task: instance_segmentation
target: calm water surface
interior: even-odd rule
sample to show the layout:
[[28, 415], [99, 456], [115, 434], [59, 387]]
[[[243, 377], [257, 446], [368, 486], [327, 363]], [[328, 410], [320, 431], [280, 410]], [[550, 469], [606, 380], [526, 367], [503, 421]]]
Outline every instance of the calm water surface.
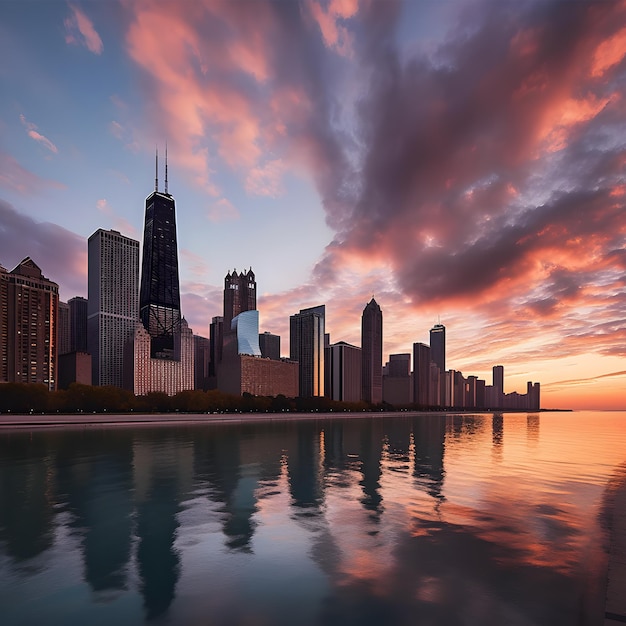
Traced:
[[90, 624], [331, 625], [555, 625], [602, 624], [606, 549], [605, 509], [612, 485], [626, 476], [626, 413], [560, 413], [556, 414], [448, 415], [345, 419], [321, 417], [311, 421], [112, 428], [97, 427], [0, 432], [0, 622], [4, 624]]

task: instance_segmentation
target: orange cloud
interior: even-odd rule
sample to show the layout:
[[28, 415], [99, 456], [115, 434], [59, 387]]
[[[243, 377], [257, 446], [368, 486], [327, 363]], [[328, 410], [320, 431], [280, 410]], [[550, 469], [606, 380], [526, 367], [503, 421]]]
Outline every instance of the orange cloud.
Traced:
[[597, 47], [593, 55], [593, 59], [591, 73], [592, 77], [601, 77], [610, 69], [622, 61], [626, 54], [626, 26], [608, 39], [600, 43]]

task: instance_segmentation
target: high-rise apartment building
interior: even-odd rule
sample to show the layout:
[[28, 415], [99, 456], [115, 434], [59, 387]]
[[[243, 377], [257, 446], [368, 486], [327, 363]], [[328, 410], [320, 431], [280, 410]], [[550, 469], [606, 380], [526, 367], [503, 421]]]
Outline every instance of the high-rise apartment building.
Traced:
[[88, 238], [88, 300], [87, 333], [88, 352], [92, 355], [92, 380], [94, 385], [106, 385], [123, 386], [124, 345], [134, 334], [139, 313], [138, 300], [139, 258], [139, 242], [125, 236], [114, 230], [99, 229]]
[[9, 273], [0, 265], [0, 382], [27, 383], [43, 383], [51, 390], [57, 389], [58, 349], [57, 345], [58, 303], [58, 285], [45, 277], [39, 268], [28, 256]]
[[362, 388], [361, 397], [366, 402], [374, 404], [382, 403], [382, 382], [383, 320], [381, 308], [373, 297], [365, 308], [362, 315], [361, 349], [362, 363]]
[[8, 382], [8, 366], [9, 319], [8, 311], [9, 301], [9, 272], [0, 264], [0, 382]]
[[145, 200], [145, 217], [139, 309], [140, 318], [151, 338], [151, 356], [161, 358], [173, 358], [174, 344], [174, 336], [178, 331], [181, 318], [175, 207], [175, 200], [168, 192], [167, 167], [167, 152], [166, 152], [165, 175], [165, 192], [158, 191], [158, 156], [154, 190]]
[[77, 296], [68, 300], [70, 321], [70, 352], [80, 352], [84, 353], [88, 352], [87, 343], [87, 330], [88, 302], [85, 298]]
[[324, 352], [325, 330], [325, 304], [301, 310], [298, 314], [290, 316], [290, 359], [299, 363], [299, 396], [304, 397], [324, 396], [324, 383], [325, 365]]

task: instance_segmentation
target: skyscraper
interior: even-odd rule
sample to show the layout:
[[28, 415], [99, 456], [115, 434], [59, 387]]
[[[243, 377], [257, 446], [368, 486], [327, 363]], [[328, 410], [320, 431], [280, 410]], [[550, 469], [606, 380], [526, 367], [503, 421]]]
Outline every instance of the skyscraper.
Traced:
[[57, 347], [58, 299], [58, 285], [44, 277], [39, 267], [27, 256], [9, 273], [0, 265], [0, 382], [29, 383], [44, 383], [51, 391], [57, 388], [58, 351]]
[[430, 371], [431, 356], [430, 355], [430, 347], [422, 343], [413, 343], [413, 363], [414, 371], [413, 375], [414, 391], [414, 402], [421, 407], [425, 407], [429, 405]]
[[158, 152], [156, 162], [155, 189], [146, 200], [145, 220], [140, 297], [140, 321], [126, 350], [125, 385], [139, 395], [158, 392], [174, 395], [182, 391], [194, 389], [194, 344], [193, 333], [185, 319], [181, 316], [175, 211], [175, 202], [168, 189], [167, 149], [166, 147], [165, 166], [165, 188], [162, 194], [158, 188]]
[[211, 388], [215, 388], [216, 384], [217, 369], [222, 359], [223, 349], [223, 335], [224, 323], [223, 316], [217, 316], [213, 317], [209, 327], [210, 353], [209, 375], [211, 379]]
[[70, 310], [70, 351], [75, 352], [87, 352], [87, 327], [88, 303], [86, 299], [79, 296], [69, 299], [68, 303]]
[[362, 350], [345, 342], [339, 342], [328, 347], [326, 366], [329, 375], [330, 389], [326, 393], [332, 400], [348, 402], [360, 402], [362, 394], [362, 378], [361, 374], [362, 362]]
[[324, 380], [325, 368], [324, 352], [325, 330], [325, 304], [301, 310], [298, 314], [290, 316], [290, 359], [299, 362], [299, 396], [304, 397], [324, 396]]
[[431, 359], [438, 367], [441, 373], [445, 372], [446, 368], [446, 330], [444, 325], [437, 323], [430, 331], [430, 337]]
[[495, 408], [503, 408], [504, 392], [504, 369], [502, 365], [497, 365], [492, 368], [493, 379], [492, 377], [495, 397], [497, 403]]
[[238, 273], [235, 269], [232, 274], [228, 272], [224, 281], [224, 331], [228, 333], [231, 329], [231, 322], [234, 317], [245, 311], [256, 310], [256, 283], [254, 273], [251, 268], [247, 271]]
[[61, 301], [59, 301], [57, 327], [57, 340], [58, 354], [60, 355], [69, 353], [71, 349], [70, 311], [69, 304]]
[[174, 350], [174, 335], [179, 329], [181, 317], [175, 210], [175, 200], [168, 192], [167, 165], [167, 153], [166, 151], [165, 174], [165, 192], [158, 192], [158, 153], [154, 191], [146, 198], [141, 281], [139, 304], [140, 319], [151, 337], [151, 357], [173, 358]]
[[383, 339], [383, 324], [381, 308], [373, 297], [365, 308], [362, 315], [362, 350], [361, 354], [362, 360], [362, 390], [361, 395], [363, 400], [370, 403], [377, 404], [382, 403], [382, 361]]
[[123, 372], [124, 344], [133, 336], [138, 316], [139, 242], [120, 234], [119, 231], [99, 229], [88, 238], [88, 287], [87, 348], [92, 357], [92, 380], [94, 385], [106, 385], [123, 386], [124, 378]]
[[430, 338], [431, 360], [437, 367], [439, 371], [439, 393], [434, 395], [432, 388], [430, 394], [435, 406], [446, 406], [445, 382], [446, 358], [446, 330], [444, 325], [437, 323], [430, 331]]

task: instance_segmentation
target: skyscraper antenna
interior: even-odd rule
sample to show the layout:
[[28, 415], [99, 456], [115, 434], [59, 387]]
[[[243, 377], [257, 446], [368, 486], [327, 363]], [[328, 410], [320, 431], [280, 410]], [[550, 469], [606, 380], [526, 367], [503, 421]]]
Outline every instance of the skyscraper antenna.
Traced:
[[156, 149], [155, 158], [155, 192], [158, 192], [158, 146], [156, 146], [155, 151]]
[[167, 143], [166, 141], [165, 150], [165, 194], [168, 194], [168, 171], [167, 150]]

